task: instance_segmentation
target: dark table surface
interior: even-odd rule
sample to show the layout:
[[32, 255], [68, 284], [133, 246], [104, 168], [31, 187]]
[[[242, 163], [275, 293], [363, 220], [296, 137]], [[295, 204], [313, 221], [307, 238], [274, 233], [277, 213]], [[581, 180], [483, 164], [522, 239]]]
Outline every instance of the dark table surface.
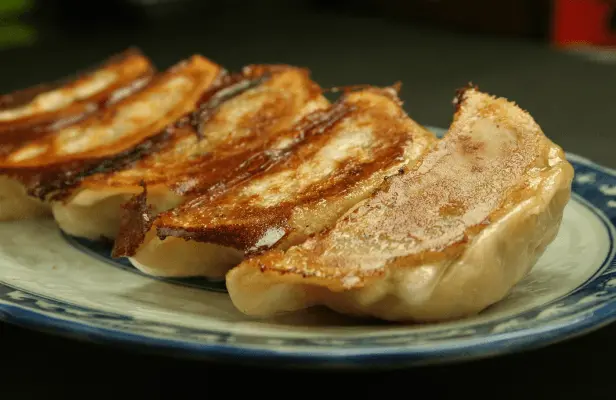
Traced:
[[[447, 127], [452, 115], [451, 102], [455, 89], [471, 81], [487, 91], [510, 98], [531, 112], [549, 136], [570, 152], [582, 155], [608, 166], [616, 168], [614, 118], [616, 111], [616, 67], [550, 49], [546, 44], [513, 39], [465, 35], [380, 20], [304, 11], [260, 9], [241, 12], [221, 11], [211, 15], [204, 14], [177, 22], [151, 23], [132, 28], [107, 26], [71, 31], [40, 27], [38, 42], [31, 46], [0, 51], [0, 93], [65, 75], [131, 45], [139, 46], [162, 68], [192, 53], [200, 53], [234, 70], [247, 63], [290, 63], [309, 67], [322, 86], [368, 83], [380, 85], [403, 81], [402, 97], [409, 115], [424, 124]], [[503, 398], [586, 398], [613, 397], [616, 381], [612, 376], [612, 357], [616, 361], [616, 324], [551, 347], [519, 354], [468, 363], [365, 375], [278, 371], [166, 358], [60, 338], [0, 323], [0, 358], [5, 366], [0, 373], [0, 398], [62, 398], [82, 395], [84, 389], [102, 396], [125, 394], [127, 385], [138, 391], [140, 397], [155, 397], [202, 389], [215, 390], [227, 376], [234, 376], [255, 394], [281, 391], [282, 382], [294, 386], [286, 395], [330, 390], [323, 385], [337, 385], [348, 391], [377, 387], [380, 392], [429, 390], [432, 396], [488, 393]]]

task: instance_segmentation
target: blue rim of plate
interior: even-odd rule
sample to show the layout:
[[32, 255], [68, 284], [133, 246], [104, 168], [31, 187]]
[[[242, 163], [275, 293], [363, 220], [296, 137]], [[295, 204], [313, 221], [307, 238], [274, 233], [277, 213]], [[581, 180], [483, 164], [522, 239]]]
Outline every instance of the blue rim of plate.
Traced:
[[[574, 167], [576, 174], [573, 184], [573, 196], [600, 218], [610, 239], [610, 250], [602, 265], [592, 277], [571, 292], [555, 300], [520, 313], [450, 330], [425, 331], [376, 334], [370, 337], [336, 336], [285, 338], [271, 338], [254, 335], [234, 334], [224, 331], [189, 328], [139, 319], [124, 315], [100, 311], [56, 300], [0, 283], [0, 319], [18, 325], [87, 341], [116, 345], [170, 355], [247, 363], [270, 363], [278, 366], [317, 367], [380, 367], [411, 366], [480, 358], [542, 347], [592, 331], [616, 320], [616, 268], [614, 242], [614, 225], [616, 221], [616, 171], [599, 165], [580, 156], [568, 153], [568, 158]], [[505, 329], [494, 333], [495, 327], [505, 325]]]

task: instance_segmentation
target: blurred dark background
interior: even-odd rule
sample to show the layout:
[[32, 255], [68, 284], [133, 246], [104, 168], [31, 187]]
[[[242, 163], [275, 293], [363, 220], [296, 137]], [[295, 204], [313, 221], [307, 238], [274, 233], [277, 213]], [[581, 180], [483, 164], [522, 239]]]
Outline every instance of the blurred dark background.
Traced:
[[568, 150], [616, 168], [616, 159], [613, 155], [613, 112], [616, 108], [616, 33], [615, 0], [259, 0], [0, 0], [0, 93], [61, 77], [97, 63], [103, 59], [130, 46], [140, 47], [161, 70], [197, 52], [234, 71], [248, 63], [288, 63], [310, 68], [315, 80], [324, 87], [358, 84], [389, 85], [397, 81], [403, 82], [401, 96], [410, 115], [423, 124], [447, 127], [452, 117], [451, 101], [457, 88], [472, 82], [484, 90], [516, 101], [534, 116], [547, 134]]
[[513, 35], [539, 39], [545, 38], [548, 32], [550, 16], [550, 0], [468, 0], [464, 1], [456, 0], [310, 0], [288, 1], [273, 0], [251, 1], [165, 0], [117, 0], [95, 1], [67, 0], [38, 0], [30, 3], [33, 17], [63, 27], [113, 23], [138, 28], [135, 24], [150, 24], [163, 23], [172, 19], [179, 19], [187, 22], [206, 22], [221, 13], [242, 14], [245, 9], [267, 9], [269, 14], [279, 8], [293, 8], [319, 12], [335, 12], [358, 16], [379, 16], [402, 22], [410, 22], [441, 26], [473, 32]]
[[[361, 0], [267, 0], [253, 1], [231, 0], [93, 0], [0, 0], [0, 44], [8, 47], [32, 42], [34, 35], [38, 42], [48, 42], [72, 35], [129, 35], [145, 29], [161, 30], [173, 35], [169, 30], [179, 27], [204, 29], [222, 19], [239, 24], [251, 20], [250, 26], [258, 25], [260, 29], [270, 29], [282, 24], [292, 15], [296, 18], [309, 19], [311, 14], [326, 14], [360, 18], [381, 18], [391, 23], [443, 29], [454, 32], [482, 34], [521, 38], [548, 43], [555, 40], [561, 44], [575, 41], [576, 34], [584, 42], [579, 29], [589, 31], [588, 25], [605, 25], [598, 28], [607, 32], [616, 26], [616, 18], [613, 14], [614, 0]], [[598, 13], [604, 13], [601, 21], [584, 21], [583, 14]], [[315, 24], [313, 35], [326, 34], [331, 27]], [[585, 39], [596, 44], [616, 43], [604, 38]], [[232, 25], [218, 33], [231, 36]], [[557, 37], [562, 30], [568, 32], [569, 36]], [[8, 27], [14, 28], [12, 35]]]
[[[151, 56], [166, 65], [191, 52], [201, 52], [213, 58], [234, 49], [248, 51], [247, 57], [236, 56], [219, 62], [243, 62], [250, 57], [251, 62], [293, 62], [301, 58], [301, 51], [313, 61], [334, 50], [340, 53], [361, 53], [366, 57], [376, 47], [397, 48], [399, 57], [411, 54], [422, 43], [414, 43], [405, 36], [413, 32], [433, 36], [448, 34], [489, 41], [524, 42], [549, 48], [586, 49], [610, 49], [616, 46], [616, 0], [297, 0], [216, 0], [0, 0], [0, 50], [26, 49], [55, 51], [57, 57], [72, 57], [78, 63], [113, 52], [129, 45], [143, 46], [155, 53]], [[79, 54], [68, 54], [69, 49], [78, 49]], [[367, 52], [355, 52], [362, 47]], [[409, 46], [400, 45], [405, 40]]]
[[[251, 1], [231, 0], [93, 0], [89, 1], [75, 0], [0, 0], [0, 20], [18, 19], [23, 23], [43, 29], [45, 33], [38, 40], [54, 40], [64, 35], [83, 34], [101, 29], [108, 35], [110, 30], [117, 34], [121, 32], [125, 34], [146, 28], [169, 29], [169, 25], [180, 24], [184, 26], [191, 25], [202, 27], [222, 18], [237, 17], [238, 24], [245, 18], [262, 21], [268, 25], [281, 23], [291, 10], [297, 13], [322, 13], [341, 14], [354, 17], [378, 17], [402, 24], [413, 24], [476, 33], [504, 35], [544, 40], [550, 36], [551, 2], [547, 0], [387, 0], [298, 0], [294, 1], [272, 0]], [[317, 31], [328, 30], [327, 26], [314, 26]]]
[[0, 0], [0, 93], [61, 77], [99, 62], [103, 59], [130, 46], [138, 46], [162, 69], [197, 52], [234, 71], [248, 63], [286, 63], [308, 67], [312, 72], [313, 78], [324, 87], [358, 84], [389, 85], [399, 80], [403, 83], [401, 96], [410, 115], [425, 125], [448, 126], [451, 118], [451, 100], [456, 89], [470, 82], [489, 92], [512, 99], [531, 112], [547, 133], [566, 149], [615, 167], [616, 160], [607, 142], [613, 139], [612, 114], [616, 106], [616, 14], [616, 0], [259, 0]]

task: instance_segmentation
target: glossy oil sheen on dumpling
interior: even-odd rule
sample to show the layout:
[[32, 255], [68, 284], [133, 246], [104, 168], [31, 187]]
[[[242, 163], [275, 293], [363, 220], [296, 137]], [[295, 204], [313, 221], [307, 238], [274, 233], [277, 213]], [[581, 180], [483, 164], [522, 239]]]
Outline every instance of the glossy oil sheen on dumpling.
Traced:
[[470, 87], [458, 96], [458, 110], [448, 133], [417, 167], [390, 179], [372, 197], [361, 203], [338, 222], [334, 228], [286, 251], [272, 251], [245, 261], [227, 274], [227, 286], [232, 300], [238, 309], [249, 315], [264, 317], [317, 305], [324, 305], [342, 313], [402, 321], [427, 321], [457, 318], [477, 313], [506, 296], [510, 289], [526, 275], [558, 233], [564, 208], [570, 197], [573, 170], [561, 149], [546, 137], [530, 115], [504, 99], [492, 97]]
[[370, 88], [349, 94], [328, 109], [313, 113], [255, 157], [266, 162], [272, 160], [266, 171], [255, 175], [232, 187], [223, 188], [220, 192], [199, 197], [158, 217], [144, 243], [131, 258], [134, 265], [150, 275], [221, 277], [245, 255], [273, 248], [284, 248], [303, 241], [310, 235], [327, 228], [351, 207], [368, 196], [388, 176], [396, 173], [399, 169], [413, 164], [434, 142], [434, 136], [406, 115], [393, 88]]

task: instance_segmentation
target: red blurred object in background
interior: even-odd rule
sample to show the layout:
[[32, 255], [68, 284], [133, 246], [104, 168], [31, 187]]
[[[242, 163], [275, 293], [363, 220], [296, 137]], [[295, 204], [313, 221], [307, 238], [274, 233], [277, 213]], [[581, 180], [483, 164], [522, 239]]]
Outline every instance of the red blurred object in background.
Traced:
[[561, 46], [582, 45], [605, 46], [613, 47], [616, 46], [616, 1], [612, 0], [554, 0], [553, 15], [553, 42], [557, 45]]

